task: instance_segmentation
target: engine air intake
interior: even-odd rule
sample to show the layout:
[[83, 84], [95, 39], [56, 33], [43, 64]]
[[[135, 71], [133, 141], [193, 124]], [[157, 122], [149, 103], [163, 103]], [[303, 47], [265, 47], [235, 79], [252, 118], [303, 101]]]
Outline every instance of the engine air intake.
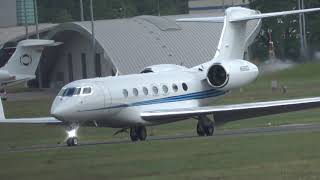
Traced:
[[228, 82], [229, 78], [229, 76], [225, 69], [222, 65], [218, 64], [214, 64], [216, 65], [211, 66], [208, 72], [207, 77], [210, 84], [214, 87], [221, 88], [225, 86]]

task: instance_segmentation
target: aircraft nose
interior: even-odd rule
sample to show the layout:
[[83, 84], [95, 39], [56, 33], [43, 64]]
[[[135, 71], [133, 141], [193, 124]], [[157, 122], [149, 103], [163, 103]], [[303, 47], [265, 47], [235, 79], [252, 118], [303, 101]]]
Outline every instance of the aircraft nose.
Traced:
[[51, 116], [52, 116], [58, 119], [58, 120], [62, 120], [63, 121], [65, 116], [66, 116], [67, 111], [65, 110], [67, 109], [60, 107], [62, 106], [57, 106], [51, 109], [51, 114], [50, 112]]

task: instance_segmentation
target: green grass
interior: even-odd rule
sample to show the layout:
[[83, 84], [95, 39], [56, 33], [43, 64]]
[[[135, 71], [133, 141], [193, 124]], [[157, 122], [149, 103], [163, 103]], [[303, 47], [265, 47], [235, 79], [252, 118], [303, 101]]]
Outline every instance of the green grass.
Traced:
[[[0, 154], [0, 179], [58, 179], [62, 180], [77, 179], [211, 179], [215, 180], [230, 179], [242, 179], [246, 180], [255, 179], [319, 179], [320, 175], [319, 167], [320, 161], [320, 144], [316, 142], [320, 137], [320, 132], [294, 132], [296, 133], [213, 138], [200, 138], [180, 140], [143, 142], [136, 143], [90, 146], [86, 146], [74, 148], [67, 148], [38, 152], [8, 153]], [[304, 64], [292, 69], [262, 76], [254, 83], [244, 88], [242, 92], [236, 90], [214, 104], [228, 104], [269, 100], [319, 96], [320, 92], [319, 74], [320, 64]], [[0, 125], [0, 151], [10, 148], [40, 144], [49, 144], [62, 143], [65, 138], [64, 128], [60, 126], [32, 125]], [[319, 109], [311, 110], [237, 121], [226, 124], [218, 129], [231, 129], [257, 127], [297, 123], [319, 123]], [[49, 115], [52, 98], [47, 97], [30, 101], [4, 102], [5, 109], [7, 117], [36, 117]], [[196, 120], [189, 120], [180, 122], [153, 127], [148, 127], [148, 133], [154, 135], [195, 134]], [[128, 139], [128, 134], [124, 133], [113, 137], [114, 129], [106, 128], [88, 128], [82, 127], [79, 131], [80, 141], [97, 141], [115, 139]], [[270, 84], [272, 80], [278, 80], [279, 84], [288, 86], [288, 93], [283, 94], [279, 91], [271, 92]]]
[[0, 154], [0, 175], [1, 179], [40, 179], [44, 180], [55, 179], [141, 179], [233, 179], [241, 180], [258, 179], [319, 179], [320, 175], [319, 167], [320, 161], [320, 144], [315, 142], [320, 136], [320, 132], [304, 132], [306, 133], [279, 134], [252, 136], [247, 136], [216, 138], [199, 138], [182, 140], [162, 141], [154, 141], [138, 143], [106, 145], [90, 146], [36, 152]]

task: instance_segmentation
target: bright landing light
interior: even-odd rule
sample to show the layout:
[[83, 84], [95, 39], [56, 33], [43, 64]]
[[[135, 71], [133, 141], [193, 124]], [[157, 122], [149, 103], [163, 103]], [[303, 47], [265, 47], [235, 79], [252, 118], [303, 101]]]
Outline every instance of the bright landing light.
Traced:
[[69, 131], [67, 131], [68, 138], [78, 137], [77, 136], [78, 127], [76, 128], [75, 128]]

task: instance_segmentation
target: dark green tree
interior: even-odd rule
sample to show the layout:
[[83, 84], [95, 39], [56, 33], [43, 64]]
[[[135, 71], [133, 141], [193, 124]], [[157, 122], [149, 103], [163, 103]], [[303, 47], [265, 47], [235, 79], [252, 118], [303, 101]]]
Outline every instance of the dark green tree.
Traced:
[[[257, 58], [264, 59], [268, 58], [268, 53], [261, 53], [268, 51], [270, 37], [268, 31], [272, 30], [271, 36], [275, 46], [276, 57], [284, 59], [289, 58], [289, 59], [305, 61], [307, 59], [301, 59], [300, 50], [300, 45], [299, 14], [294, 16], [279, 17], [277, 18], [264, 19], [261, 31], [258, 37], [252, 47], [253, 51], [253, 56]], [[306, 26], [308, 50], [307, 52], [310, 56], [315, 52], [320, 50], [320, 14], [318, 13], [305, 14], [306, 20]], [[250, 4], [250, 8], [259, 10], [262, 12], [270, 12], [292, 10], [298, 9], [298, 0], [249, 0]], [[320, 0], [305, 0], [305, 8], [312, 8], [320, 6]]]
[[[161, 15], [181, 14], [188, 13], [188, 0], [93, 0], [94, 16], [95, 20], [104, 19], [108, 19], [129, 17], [141, 15], [157, 15], [159, 10]], [[70, 21], [80, 21], [80, 0], [65, 0], [61, 1], [43, 0], [38, 0], [40, 22], [49, 22], [58, 23]], [[86, 20], [90, 20], [90, 0], [83, 0], [84, 16]], [[160, 5], [160, 9], [158, 9], [158, 1]]]

